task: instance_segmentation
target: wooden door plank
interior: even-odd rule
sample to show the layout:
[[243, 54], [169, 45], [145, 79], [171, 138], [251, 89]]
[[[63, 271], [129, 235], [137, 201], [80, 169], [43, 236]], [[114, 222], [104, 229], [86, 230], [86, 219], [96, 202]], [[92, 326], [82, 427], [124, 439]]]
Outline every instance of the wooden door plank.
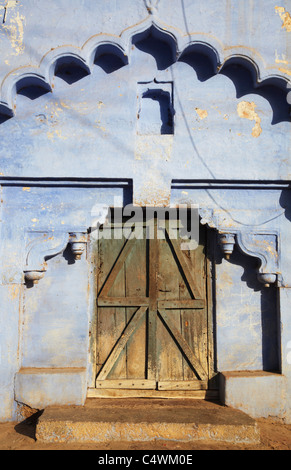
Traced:
[[106, 379], [111, 370], [128, 341], [133, 333], [140, 325], [143, 319], [143, 317], [148, 307], [140, 307], [133, 316], [130, 321], [127, 325], [122, 334], [120, 338], [115, 345], [100, 372], [97, 377], [98, 381]]
[[139, 232], [143, 229], [140, 226], [136, 231], [131, 233], [131, 234], [128, 238], [123, 246], [119, 255], [108, 277], [102, 287], [99, 293], [99, 297], [101, 295], [107, 297], [110, 290], [127, 257], [132, 249], [134, 244], [133, 240], [139, 236]]
[[173, 336], [190, 363], [193, 368], [197, 373], [202, 380], [207, 380], [207, 374], [202, 366], [196, 357], [186, 341], [174, 324], [171, 318], [171, 314], [168, 314], [164, 309], [159, 309], [159, 313], [166, 324], [170, 330]]
[[207, 389], [208, 381], [206, 380], [188, 380], [178, 381], [174, 380], [176, 381], [159, 381], [158, 384], [158, 390], [205, 390]]
[[87, 396], [89, 398], [151, 398], [151, 399], [155, 398], [162, 399], [160, 398], [173, 399], [186, 399], [184, 398], [204, 400], [206, 399], [213, 400], [219, 400], [219, 394], [218, 390], [164, 390], [149, 390], [145, 389], [141, 390], [129, 389], [95, 389], [88, 389]]
[[169, 243], [172, 247], [174, 251], [181, 266], [183, 272], [185, 276], [190, 289], [194, 298], [197, 299], [201, 299], [201, 294], [199, 289], [192, 275], [193, 268], [190, 264], [180, 248], [179, 241], [175, 239], [171, 239], [169, 236], [168, 231], [166, 228], [167, 239]]
[[[205, 335], [207, 335], [208, 327], [206, 301], [206, 267], [205, 263], [206, 259], [205, 252], [205, 245], [204, 228], [201, 229], [199, 236], [199, 245], [195, 250], [191, 250], [185, 253], [187, 258], [195, 270], [195, 281], [198, 286], [203, 299], [205, 299], [204, 309], [199, 310], [183, 309], [181, 314], [182, 320], [182, 334], [194, 354], [206, 372], [208, 372], [207, 341], [205, 344]], [[186, 359], [184, 359], [184, 380], [193, 380], [193, 374]]]
[[113, 306], [118, 307], [135, 307], [148, 306], [149, 304], [149, 298], [147, 297], [104, 297], [102, 296], [97, 299], [97, 305], [100, 307], [109, 307]]
[[[184, 283], [183, 277], [180, 271], [180, 268], [173, 255], [173, 252], [167, 240], [161, 238], [159, 245], [158, 284], [157, 282], [158, 294], [158, 307], [160, 303], [168, 305], [179, 299], [179, 286]], [[172, 339], [170, 332], [165, 326], [163, 322], [158, 321], [157, 327], [158, 355], [158, 380], [166, 381], [167, 380], [183, 380], [183, 356], [180, 350]], [[180, 308], [177, 308], [171, 312], [172, 320], [178, 330], [181, 331], [181, 327]], [[190, 298], [189, 290], [186, 287], [188, 296]]]
[[172, 300], [158, 301], [158, 308], [167, 309], [201, 309], [205, 308], [205, 301], [202, 299], [181, 299], [179, 300]]
[[[124, 307], [117, 307], [114, 306], [105, 308], [97, 307], [97, 314], [98, 318], [97, 325], [97, 343], [98, 347], [97, 370], [97, 375], [103, 365], [113, 348], [117, 340], [121, 335], [126, 325], [126, 312]], [[99, 239], [99, 256], [98, 283], [99, 288], [103, 285], [115, 261], [119, 255], [124, 244], [122, 237], [122, 230], [120, 229], [118, 233], [119, 238], [103, 239]], [[125, 277], [124, 266], [122, 266], [119, 273], [116, 281], [112, 287], [111, 291], [111, 295], [121, 297], [125, 297]], [[124, 357], [119, 359], [118, 366], [114, 372], [118, 375], [110, 378], [117, 378], [124, 375], [126, 370], [126, 358]]]
[[149, 296], [150, 300], [148, 314], [148, 343], [147, 366], [147, 378], [153, 380], [157, 380], [157, 339], [156, 335], [157, 327], [157, 274], [158, 258], [159, 254], [158, 250], [157, 231], [157, 221], [155, 218], [154, 225], [154, 239], [149, 239], [148, 244], [149, 254], [148, 252], [149, 266]]
[[143, 379], [128, 379], [114, 380], [110, 380], [106, 379], [108, 380], [101, 380], [103, 381], [97, 380], [96, 383], [96, 388], [99, 389], [130, 389], [134, 390], [135, 389], [154, 390], [156, 387], [156, 381]]
[[[146, 244], [146, 239], [145, 228], [143, 228], [143, 237], [135, 241], [134, 247], [128, 256], [125, 262], [126, 286], [126, 299], [132, 299], [132, 303], [136, 303], [139, 298], [139, 306], [149, 306], [149, 302], [147, 284], [147, 267]], [[126, 378], [135, 380], [140, 379], [145, 380], [147, 376], [146, 370], [147, 364], [147, 360], [146, 356], [147, 352], [147, 342], [146, 338], [147, 330], [147, 323], [145, 320], [135, 332], [127, 346]], [[132, 315], [134, 308], [128, 305], [126, 309], [128, 320]]]

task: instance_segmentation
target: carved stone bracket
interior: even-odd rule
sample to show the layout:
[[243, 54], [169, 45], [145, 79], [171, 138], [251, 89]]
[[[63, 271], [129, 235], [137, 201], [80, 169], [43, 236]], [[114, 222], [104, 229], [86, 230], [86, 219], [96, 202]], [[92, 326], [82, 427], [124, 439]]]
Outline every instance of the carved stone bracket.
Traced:
[[28, 236], [30, 240], [26, 247], [26, 264], [24, 268], [24, 272], [25, 280], [36, 283], [43, 278], [47, 268], [47, 259], [55, 256], [63, 252], [69, 243], [70, 243], [75, 259], [79, 259], [85, 250], [87, 240], [85, 232], [76, 232], [66, 233], [65, 232], [53, 232], [29, 232]]
[[71, 234], [70, 232], [70, 237], [69, 244], [70, 242], [72, 252], [76, 260], [79, 260], [84, 252], [86, 248], [87, 238], [87, 234], [83, 232], [72, 232]]
[[281, 279], [280, 268], [279, 264], [280, 260], [279, 251], [279, 242], [277, 233], [257, 233], [253, 232], [249, 233], [242, 232], [238, 232], [236, 236], [238, 246], [243, 253], [258, 258], [261, 263], [257, 274], [259, 281], [268, 286], [277, 282], [280, 283]]
[[237, 228], [229, 228], [223, 225], [223, 220], [211, 209], [200, 209], [200, 214], [201, 218], [200, 223], [218, 231], [218, 241], [226, 259], [230, 259], [236, 244], [243, 254], [260, 259], [260, 265], [257, 271], [257, 276], [259, 281], [268, 287], [272, 284], [282, 285], [282, 276], [280, 270], [280, 257], [279, 236], [276, 231], [253, 231], [250, 226], [249, 230], [241, 230]]
[[222, 250], [225, 255], [226, 259], [230, 259], [230, 257], [233, 252], [236, 241], [235, 240], [235, 235], [232, 233], [219, 233], [219, 243]]

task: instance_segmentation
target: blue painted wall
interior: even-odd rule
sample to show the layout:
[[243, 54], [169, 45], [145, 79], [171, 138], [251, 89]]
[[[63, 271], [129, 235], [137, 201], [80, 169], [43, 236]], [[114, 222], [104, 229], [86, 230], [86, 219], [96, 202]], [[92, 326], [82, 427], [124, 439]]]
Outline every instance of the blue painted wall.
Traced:
[[[1, 241], [0, 290], [1, 294], [0, 331], [0, 420], [15, 419], [14, 378], [21, 368], [86, 368], [91, 382], [89, 333], [94, 303], [91, 279], [90, 237], [82, 259], [75, 262], [69, 249], [47, 260], [46, 276], [32, 287], [24, 283], [24, 272], [29, 242], [39, 233], [66, 233], [89, 230], [99, 206], [133, 202], [139, 205], [199, 204], [201, 209], [213, 211], [216, 224], [207, 222], [213, 232], [213, 257], [215, 292], [215, 344], [217, 371], [258, 370], [280, 370], [289, 382], [291, 371], [287, 359], [288, 332], [290, 328], [287, 299], [291, 285], [290, 214], [290, 95], [291, 1], [258, 0], [189, 1], [162, 0], [155, 2], [140, 0], [119, 2], [112, 0], [106, 2], [73, 0], [69, 5], [64, 1], [1, 1], [0, 52], [0, 125]], [[257, 281], [258, 258], [236, 248], [230, 261], [223, 260], [216, 237], [220, 230], [252, 232], [277, 234], [280, 284], [267, 288]], [[286, 419], [291, 417], [288, 387], [283, 399]], [[280, 308], [280, 297], [284, 295], [284, 311]]]

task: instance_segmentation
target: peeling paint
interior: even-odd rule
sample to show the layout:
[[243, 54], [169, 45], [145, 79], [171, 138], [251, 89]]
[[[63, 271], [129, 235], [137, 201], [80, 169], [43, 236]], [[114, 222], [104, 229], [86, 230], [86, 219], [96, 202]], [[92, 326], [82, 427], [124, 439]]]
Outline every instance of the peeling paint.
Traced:
[[276, 49], [275, 54], [275, 62], [279, 64], [284, 64], [288, 65], [289, 62], [288, 61], [286, 58], [286, 55], [282, 53], [280, 57], [280, 53], [279, 55]]
[[6, 0], [6, 2], [4, 6], [0, 6], [0, 11], [3, 10], [4, 10], [3, 21], [3, 25], [6, 22], [8, 9], [11, 8], [15, 8], [19, 2], [19, 0]]
[[[66, 103], [62, 101], [61, 100], [60, 105], [63, 107], [61, 108], [70, 109], [77, 113], [81, 115], [86, 115], [88, 112], [88, 104], [86, 101], [82, 102], [75, 102]], [[63, 109], [59, 108], [57, 108], [57, 110], [62, 110], [63, 112]]]
[[63, 108], [70, 109], [70, 106], [66, 103], [64, 101], [60, 101], [60, 104]]
[[4, 31], [6, 31], [10, 41], [13, 50], [11, 54], [16, 56], [24, 53], [25, 46], [23, 41], [24, 35], [24, 29], [25, 17], [17, 12], [17, 15], [11, 17], [9, 22], [2, 25]]
[[8, 290], [10, 299], [13, 300], [17, 299], [19, 297], [20, 287], [19, 285], [11, 284], [13, 285], [8, 285]]
[[285, 28], [287, 32], [291, 32], [291, 19], [290, 14], [286, 11], [284, 7], [276, 6], [275, 9], [277, 14], [279, 14], [283, 24], [282, 23], [282, 28]]
[[290, 77], [291, 75], [291, 70], [284, 68], [280, 67], [279, 69], [278, 67], [278, 70], [285, 74], [289, 75]]
[[142, 207], [150, 206], [151, 207], [168, 207], [170, 202], [170, 189], [163, 189], [156, 184], [151, 181], [147, 181], [144, 185], [141, 192], [134, 200], [134, 205]]
[[7, 0], [6, 3], [7, 4], [3, 7], [0, 8], [7, 8], [5, 9], [12, 8], [13, 8], [17, 6], [19, 2], [19, 0]]
[[95, 123], [97, 123], [93, 125], [93, 127], [99, 129], [103, 132], [106, 133], [106, 129], [105, 127], [101, 125], [101, 121], [100, 120], [96, 120]]
[[60, 129], [54, 129], [51, 131], [47, 132], [47, 136], [50, 140], [54, 140], [55, 138], [64, 139], [62, 140], [66, 140], [70, 137], [65, 135], [64, 135]]
[[257, 113], [255, 112], [256, 104], [253, 102], [249, 102], [243, 101], [239, 103], [238, 102], [237, 110], [239, 117], [253, 121], [255, 121], [255, 125], [252, 130], [252, 136], [256, 138], [260, 136], [262, 132], [261, 124], [261, 120]]
[[202, 120], [206, 118], [207, 118], [208, 114], [207, 110], [204, 110], [199, 108], [195, 108], [195, 110], [200, 119]]
[[135, 156], [135, 160], [148, 160], [153, 154], [156, 160], [170, 161], [172, 155], [173, 135], [162, 135], [156, 136], [150, 135], [148, 136], [137, 136], [136, 143]]
[[70, 105], [62, 101], [59, 102], [57, 101], [45, 106], [45, 108], [47, 111], [47, 115], [43, 114], [37, 116], [37, 119], [39, 122], [47, 124], [48, 128], [47, 135], [48, 139], [53, 140], [56, 138], [66, 140], [71, 136], [66, 134], [62, 131], [61, 126], [59, 119], [63, 114], [65, 109], [71, 109]]

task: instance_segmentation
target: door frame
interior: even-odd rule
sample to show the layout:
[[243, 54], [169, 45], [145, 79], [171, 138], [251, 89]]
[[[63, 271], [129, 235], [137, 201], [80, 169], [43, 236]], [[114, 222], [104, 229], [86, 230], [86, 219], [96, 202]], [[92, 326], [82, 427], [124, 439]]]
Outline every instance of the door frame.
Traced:
[[169, 390], [127, 389], [100, 389], [96, 388], [96, 379], [97, 371], [96, 362], [97, 320], [97, 280], [98, 258], [98, 246], [95, 240], [91, 238], [89, 229], [88, 258], [90, 264], [88, 292], [89, 291], [88, 313], [89, 321], [88, 382], [88, 387], [87, 398], [136, 398], [140, 397], [147, 398], [180, 398], [217, 399], [219, 395], [218, 384], [215, 360], [215, 345], [214, 304], [213, 300], [215, 274], [213, 257], [214, 251], [214, 238], [211, 230], [204, 226], [205, 230], [206, 238], [205, 246], [207, 254], [205, 256], [206, 267], [205, 271], [206, 277], [206, 289], [207, 327], [208, 363], [208, 369], [209, 385], [207, 390]]

